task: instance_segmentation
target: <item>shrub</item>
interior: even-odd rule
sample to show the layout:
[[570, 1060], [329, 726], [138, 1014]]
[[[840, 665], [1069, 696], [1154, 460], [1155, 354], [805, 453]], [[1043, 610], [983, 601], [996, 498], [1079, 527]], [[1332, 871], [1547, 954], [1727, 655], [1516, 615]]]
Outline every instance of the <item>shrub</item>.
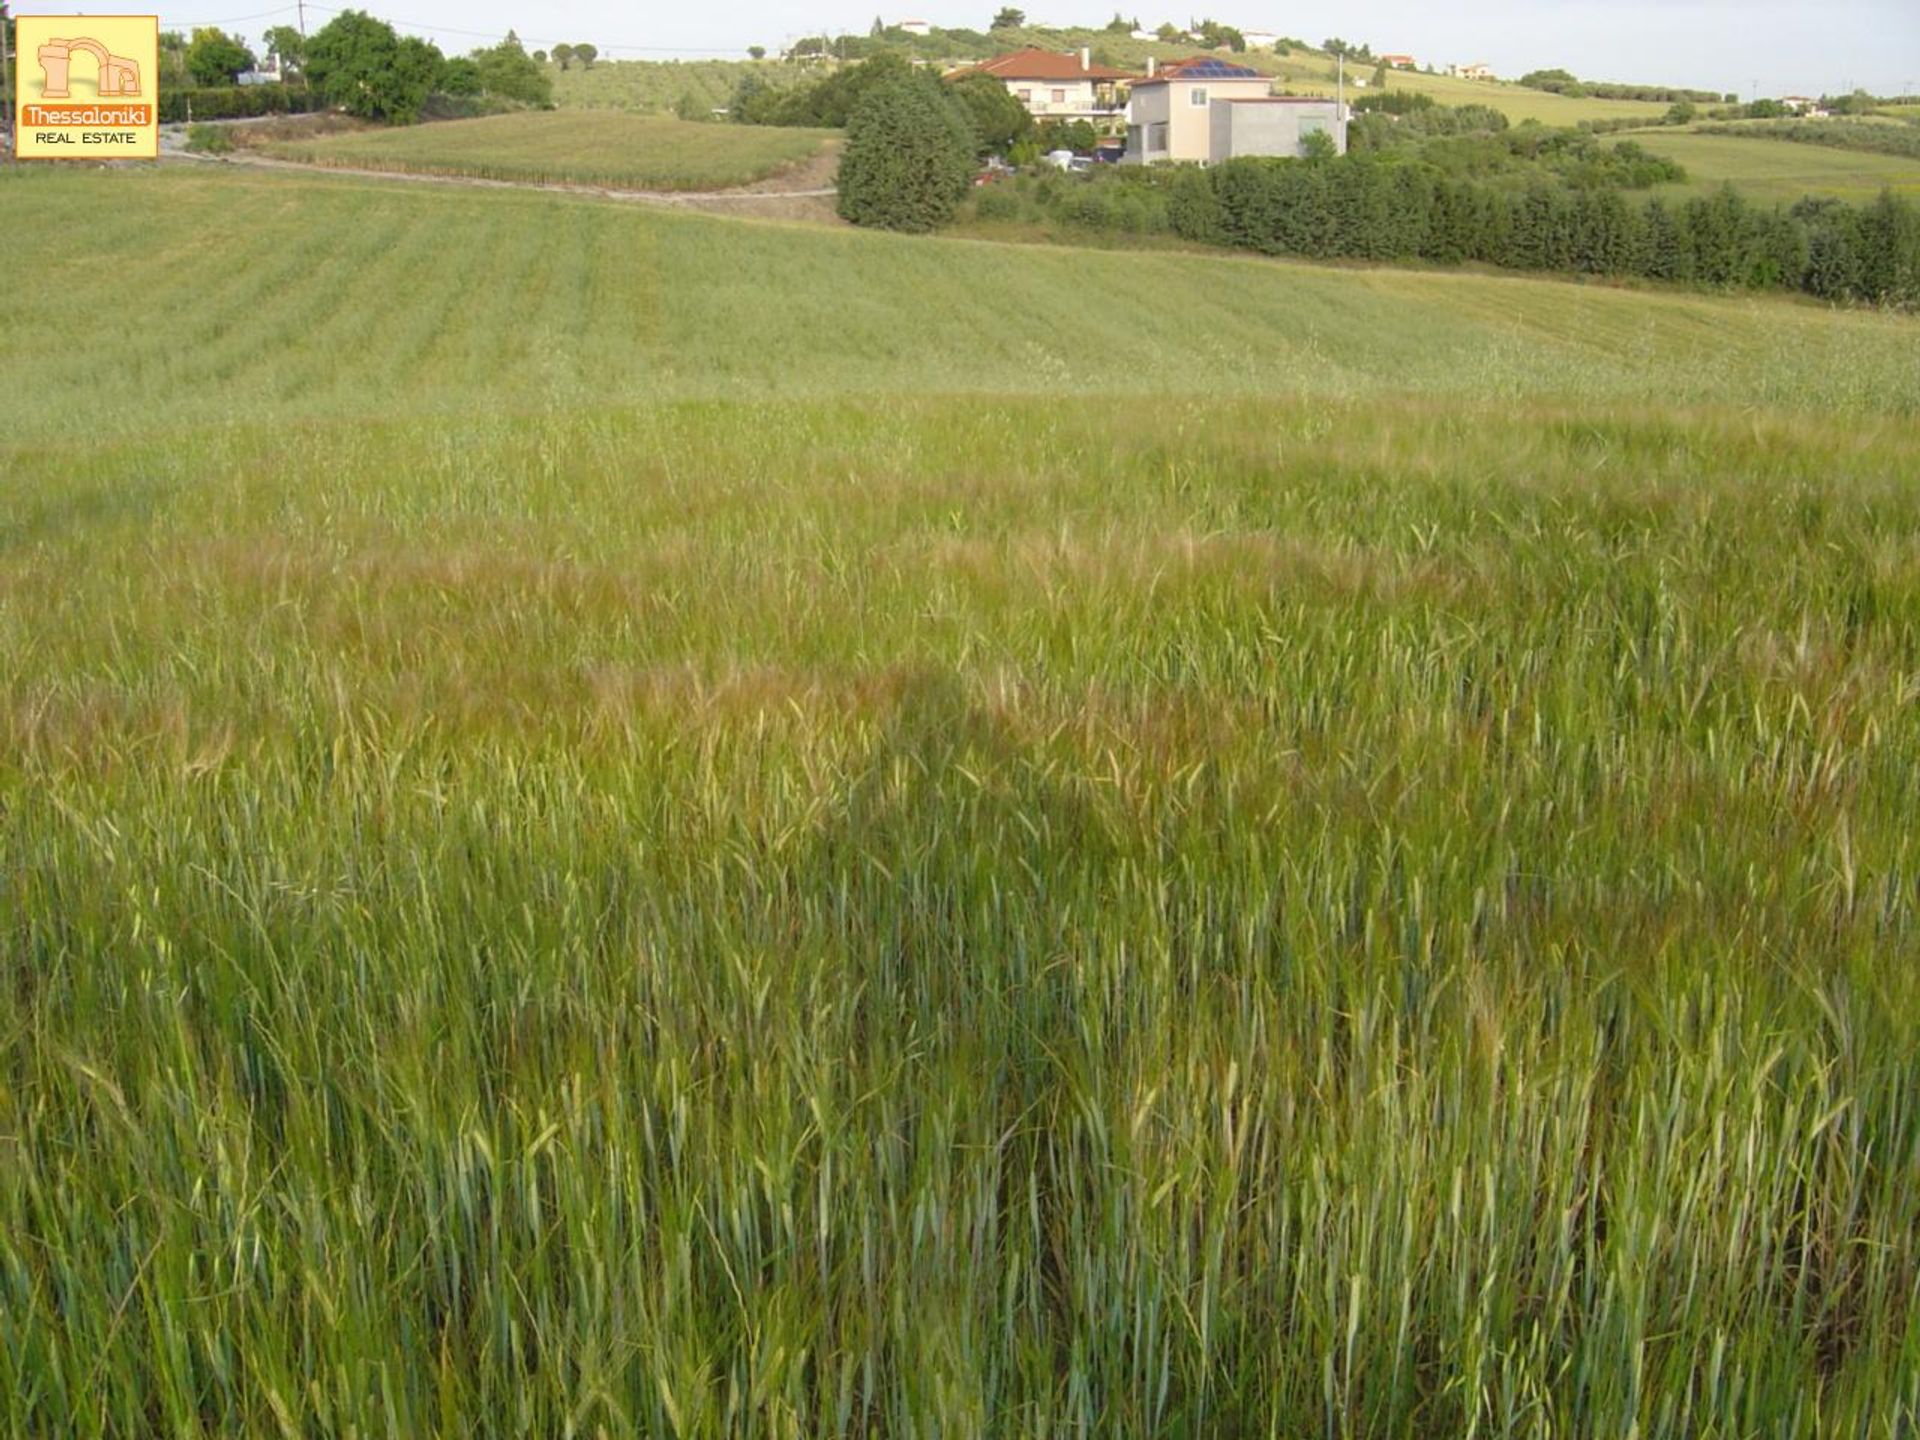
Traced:
[[1012, 221], [1020, 219], [1024, 212], [1024, 206], [1018, 193], [1009, 186], [1003, 184], [988, 187], [980, 193], [976, 201], [975, 212], [979, 219], [994, 221]]
[[1193, 242], [1207, 244], [1227, 244], [1220, 202], [1209, 175], [1205, 171], [1185, 167], [1176, 173], [1168, 188], [1167, 206], [1169, 227], [1175, 235]]
[[971, 181], [975, 140], [969, 122], [934, 81], [909, 77], [881, 85], [866, 95], [851, 117], [839, 177], [839, 213], [854, 224], [914, 233], [926, 233], [950, 221]]
[[224, 128], [212, 124], [196, 123], [190, 127], [186, 147], [189, 152], [203, 154], [222, 155], [231, 153], [235, 148], [231, 134]]

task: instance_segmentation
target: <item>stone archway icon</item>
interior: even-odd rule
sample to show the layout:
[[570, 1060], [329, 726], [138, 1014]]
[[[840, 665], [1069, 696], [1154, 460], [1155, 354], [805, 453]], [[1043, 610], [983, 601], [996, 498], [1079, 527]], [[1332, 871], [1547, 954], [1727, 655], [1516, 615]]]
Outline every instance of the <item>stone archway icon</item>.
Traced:
[[72, 55], [76, 50], [91, 55], [98, 67], [97, 93], [102, 98], [138, 97], [142, 93], [139, 63], [133, 60], [113, 55], [98, 41], [84, 37], [71, 39], [50, 39], [38, 48], [38, 60], [45, 77], [44, 100], [66, 100], [71, 98], [69, 88]]

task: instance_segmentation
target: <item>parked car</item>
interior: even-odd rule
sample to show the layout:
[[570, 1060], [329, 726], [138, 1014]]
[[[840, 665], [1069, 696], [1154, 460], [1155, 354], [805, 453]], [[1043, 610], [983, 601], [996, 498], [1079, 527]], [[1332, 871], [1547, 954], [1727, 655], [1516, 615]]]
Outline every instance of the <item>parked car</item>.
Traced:
[[1043, 158], [1044, 163], [1051, 165], [1060, 170], [1065, 171], [1072, 169], [1074, 160], [1077, 158], [1072, 150], [1066, 149], [1057, 149], [1047, 153]]

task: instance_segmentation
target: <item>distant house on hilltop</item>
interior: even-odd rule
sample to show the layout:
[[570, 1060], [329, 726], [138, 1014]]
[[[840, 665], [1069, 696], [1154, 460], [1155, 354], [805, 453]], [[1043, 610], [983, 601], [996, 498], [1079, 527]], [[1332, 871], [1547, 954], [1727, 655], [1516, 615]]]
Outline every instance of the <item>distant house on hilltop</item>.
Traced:
[[931, 34], [932, 26], [929, 21], [922, 19], [903, 19], [896, 23], [896, 28], [910, 35], [924, 37]]
[[1208, 57], [1156, 68], [1133, 86], [1125, 160], [1131, 164], [1186, 163], [1215, 164], [1243, 156], [1298, 157], [1305, 154], [1309, 137], [1317, 133], [1329, 135], [1337, 153], [1345, 153], [1347, 110], [1334, 99], [1273, 96], [1271, 79], [1246, 66]]
[[1274, 32], [1252, 31], [1243, 31], [1242, 37], [1248, 49], [1252, 51], [1275, 51], [1284, 37]]
[[1389, 69], [1408, 70], [1417, 70], [1417, 63], [1414, 56], [1403, 54], [1387, 54], [1379, 57], [1379, 63], [1386, 65]]
[[1812, 118], [1824, 117], [1827, 112], [1819, 99], [1815, 97], [1789, 95], [1781, 97], [1780, 103], [1795, 114]]
[[956, 70], [948, 78], [984, 73], [1000, 80], [1017, 100], [1036, 118], [1048, 120], [1085, 120], [1091, 123], [1111, 122], [1125, 111], [1129, 87], [1140, 78], [1129, 72], [1093, 64], [1088, 48], [1069, 54], [1030, 48]]
[[1469, 65], [1450, 67], [1449, 73], [1463, 79], [1493, 82], [1497, 77], [1491, 66], [1483, 62], [1475, 62]]

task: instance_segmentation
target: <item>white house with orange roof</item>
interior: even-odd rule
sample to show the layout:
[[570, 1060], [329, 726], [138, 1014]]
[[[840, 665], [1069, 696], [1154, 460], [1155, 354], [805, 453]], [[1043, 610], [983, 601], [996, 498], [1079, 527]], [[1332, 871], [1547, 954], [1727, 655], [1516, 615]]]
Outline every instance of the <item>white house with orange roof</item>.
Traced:
[[981, 73], [998, 78], [1037, 120], [1085, 120], [1097, 125], [1113, 123], [1126, 112], [1129, 88], [1140, 78], [1130, 72], [1094, 64], [1089, 49], [1066, 53], [1029, 48], [957, 70], [949, 78]]

